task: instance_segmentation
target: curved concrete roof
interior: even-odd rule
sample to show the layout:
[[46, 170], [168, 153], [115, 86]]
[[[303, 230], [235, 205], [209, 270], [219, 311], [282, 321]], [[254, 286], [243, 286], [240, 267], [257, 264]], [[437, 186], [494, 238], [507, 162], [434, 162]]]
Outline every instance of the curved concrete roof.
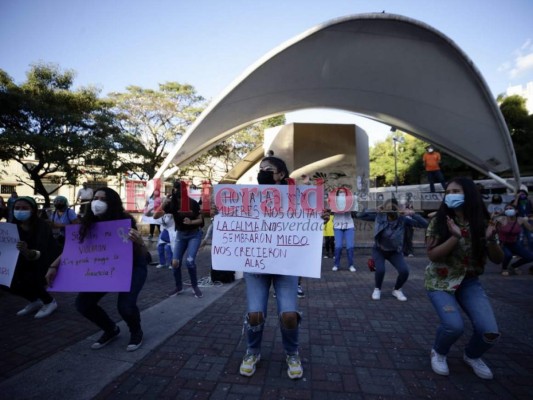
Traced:
[[181, 165], [189, 162], [231, 134], [254, 122], [291, 111], [312, 108], [332, 108], [356, 113], [383, 122], [431, 143], [460, 160], [492, 177], [498, 178], [496, 174], [510, 169], [518, 182], [519, 172], [511, 139], [502, 115], [485, 81], [471, 60], [450, 39], [426, 24], [402, 16], [381, 13], [355, 15], [334, 20], [314, 28], [283, 44], [266, 55], [246, 71], [215, 101], [204, 111], [170, 153], [156, 176], [160, 176], [171, 162]]

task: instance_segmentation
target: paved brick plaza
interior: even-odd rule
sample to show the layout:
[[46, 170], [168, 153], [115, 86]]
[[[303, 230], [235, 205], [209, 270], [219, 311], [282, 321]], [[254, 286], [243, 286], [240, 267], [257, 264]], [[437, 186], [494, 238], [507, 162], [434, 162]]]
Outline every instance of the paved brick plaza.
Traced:
[[[462, 361], [462, 347], [466, 341], [466, 334], [449, 354], [450, 377], [437, 376], [430, 369], [429, 354], [438, 320], [423, 290], [423, 272], [426, 262], [422, 249], [417, 249], [417, 257], [407, 259], [411, 265], [411, 276], [404, 289], [408, 301], [402, 304], [389, 294], [397, 273], [388, 265], [381, 301], [372, 301], [373, 274], [366, 268], [369, 249], [356, 249], [357, 272], [331, 271], [332, 260], [323, 260], [322, 279], [303, 279], [307, 298], [299, 300], [303, 317], [300, 342], [304, 369], [304, 378], [293, 382], [287, 377], [280, 335], [276, 320], [275, 299], [271, 299], [262, 350], [262, 359], [254, 376], [246, 379], [237, 373], [246, 342], [241, 334], [245, 302], [244, 282], [240, 281], [168, 338], [112, 381], [104, 383], [96, 398], [101, 399], [337, 399], [437, 398], [458, 399], [526, 399], [533, 393], [533, 275], [502, 277], [497, 266], [489, 266], [482, 280], [492, 300], [502, 334], [501, 342], [484, 357], [496, 376], [493, 381], [480, 380]], [[0, 337], [0, 389], [35, 364], [44, 362], [55, 353], [96, 333], [96, 328], [75, 312], [73, 294], [56, 294], [60, 307], [56, 313], [44, 320], [15, 316], [16, 311], [24, 306], [24, 301], [0, 290], [0, 318], [2, 322]], [[163, 301], [172, 285], [171, 271], [157, 269], [151, 265], [148, 280], [138, 302], [144, 311]], [[199, 255], [199, 276], [207, 275], [210, 255], [204, 249]], [[107, 295], [102, 304], [117, 318], [115, 295]], [[174, 298], [177, 313], [185, 299], [183, 295]], [[44, 373], [37, 378], [45, 381], [51, 378]], [[220, 290], [215, 287], [206, 287], [203, 292]]]

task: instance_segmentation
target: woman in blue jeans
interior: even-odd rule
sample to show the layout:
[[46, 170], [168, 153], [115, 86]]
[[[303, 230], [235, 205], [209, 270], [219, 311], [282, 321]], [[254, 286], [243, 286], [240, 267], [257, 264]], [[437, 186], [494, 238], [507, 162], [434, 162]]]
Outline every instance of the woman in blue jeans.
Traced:
[[[298, 276], [267, 274], [244, 273], [244, 278], [246, 283], [247, 303], [247, 312], [245, 318], [245, 325], [247, 337], [247, 350], [240, 367], [240, 374], [244, 376], [252, 376], [256, 370], [256, 365], [261, 359], [261, 345], [264, 327], [266, 318], [270, 287], [273, 286], [275, 291], [283, 346], [286, 353], [287, 371], [289, 378], [297, 379], [302, 377], [303, 371], [298, 351], [298, 343], [299, 325], [301, 317], [297, 309]], [[276, 157], [265, 157], [261, 162], [258, 177], [258, 184], [291, 184], [288, 170], [284, 161]]]
[[510, 265], [510, 270], [512, 274], [516, 274], [516, 268], [529, 263], [533, 262], [533, 254], [529, 249], [525, 247], [523, 243], [519, 238], [523, 228], [529, 231], [533, 230], [533, 226], [530, 225], [527, 217], [517, 217], [517, 212], [512, 203], [505, 206], [504, 216], [497, 216], [497, 229], [499, 238], [504, 254], [504, 259], [502, 263], [502, 275], [508, 276], [509, 272], [508, 268], [514, 255], [518, 255], [519, 259]]
[[450, 375], [446, 358], [451, 347], [464, 332], [464, 324], [461, 312], [461, 308], [472, 322], [473, 334], [464, 350], [463, 359], [473, 370], [476, 375], [483, 379], [493, 379], [493, 373], [480, 357], [499, 340], [500, 334], [489, 299], [479, 280], [479, 276], [483, 273], [487, 256], [494, 263], [502, 262], [503, 254], [497, 239], [495, 225], [491, 220], [482, 198], [473, 181], [467, 178], [455, 178], [447, 184], [444, 199], [436, 215], [429, 225], [426, 235], [427, 251], [430, 262], [425, 271], [425, 285], [430, 300], [440, 320], [431, 354], [431, 366], [434, 372], [440, 375]]
[[[148, 253], [141, 235], [136, 228], [136, 222], [129, 214], [125, 212], [120, 197], [116, 191], [106, 187], [96, 189], [89, 209], [81, 220], [80, 232], [80, 243], [87, 236], [95, 223], [99, 222], [126, 219], [131, 219], [131, 228], [128, 234], [129, 240], [133, 242], [133, 254], [132, 277], [130, 291], [118, 293], [117, 306], [119, 313], [126, 323], [130, 332], [130, 340], [126, 350], [135, 351], [141, 346], [143, 339], [143, 332], [141, 328], [140, 312], [137, 303], [138, 296], [145, 283], [147, 275]], [[81, 314], [102, 329], [103, 333], [97, 341], [90, 347], [95, 350], [100, 349], [119, 336], [121, 330], [98, 303], [107, 293], [103, 292], [84, 292], [77, 295], [76, 302], [76, 308]], [[51, 287], [60, 259], [58, 258], [53, 264], [46, 277]]]
[[407, 297], [403, 293], [402, 288], [409, 276], [409, 267], [405, 260], [403, 253], [404, 235], [404, 231], [406, 227], [411, 227], [426, 228], [428, 224], [426, 220], [411, 209], [399, 210], [396, 200], [392, 199], [385, 202], [383, 206], [379, 208], [379, 212], [367, 213], [358, 213], [357, 218], [369, 221], [374, 220], [374, 245], [372, 249], [372, 254], [375, 264], [375, 287], [372, 294], [372, 300], [381, 300], [381, 290], [385, 275], [385, 260], [389, 261], [398, 272], [398, 276], [391, 294], [400, 301], [407, 301]]
[[154, 218], [158, 218], [168, 212], [173, 215], [176, 232], [176, 240], [172, 251], [173, 255], [172, 262], [173, 274], [175, 282], [175, 286], [169, 294], [170, 297], [183, 293], [183, 285], [181, 271], [184, 257], [186, 253], [185, 262], [190, 277], [192, 290], [195, 297], [200, 298], [204, 296], [198, 286], [196, 263], [196, 258], [200, 245], [202, 237], [203, 218], [200, 212], [199, 204], [188, 196], [187, 182], [176, 180], [174, 184], [172, 195], [170, 199], [165, 199], [160, 210], [157, 210], [154, 214]]

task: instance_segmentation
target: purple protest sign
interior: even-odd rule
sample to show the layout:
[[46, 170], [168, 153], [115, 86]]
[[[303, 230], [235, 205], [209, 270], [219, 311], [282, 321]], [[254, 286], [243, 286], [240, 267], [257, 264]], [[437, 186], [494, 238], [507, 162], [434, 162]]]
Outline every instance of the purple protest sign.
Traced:
[[0, 284], [10, 287], [20, 251], [16, 248], [16, 244], [19, 240], [17, 225], [10, 223], [0, 223]]
[[57, 276], [50, 290], [60, 292], [126, 292], [130, 291], [133, 257], [132, 243], [128, 238], [128, 233], [131, 226], [131, 219], [95, 223], [81, 244], [79, 240], [79, 225], [66, 225], [66, 239]]

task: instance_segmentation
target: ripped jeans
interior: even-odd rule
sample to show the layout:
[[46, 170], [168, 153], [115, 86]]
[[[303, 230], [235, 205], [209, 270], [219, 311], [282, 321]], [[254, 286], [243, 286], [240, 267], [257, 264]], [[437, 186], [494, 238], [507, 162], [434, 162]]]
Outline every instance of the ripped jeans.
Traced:
[[[273, 285], [276, 295], [277, 307], [283, 346], [287, 355], [293, 355], [298, 353], [298, 339], [300, 315], [297, 311], [297, 293], [298, 277], [281, 275], [267, 274], [244, 273], [244, 278], [246, 283], [247, 303], [247, 314], [245, 320], [245, 324], [247, 336], [247, 354], [259, 354], [261, 349], [261, 345], [264, 327], [264, 321], [266, 321], [270, 286]], [[285, 328], [282, 319], [283, 314], [293, 312], [297, 314], [297, 323], [295, 329], [291, 329]], [[263, 318], [262, 323], [252, 327], [249, 322], [249, 313], [262, 313]]]
[[176, 242], [173, 251], [173, 260], [177, 260], [178, 264], [177, 268], [173, 268], [173, 273], [175, 281], [176, 287], [181, 290], [182, 288], [182, 278], [181, 273], [182, 261], [186, 252], [185, 264], [188, 270], [192, 287], [197, 287], [198, 285], [197, 281], [196, 258], [203, 234], [201, 229], [197, 229], [192, 231], [177, 231]]
[[478, 278], [465, 278], [455, 293], [435, 290], [428, 291], [428, 296], [440, 319], [433, 348], [436, 352], [442, 355], [447, 355], [451, 347], [464, 332], [464, 322], [460, 310], [464, 311], [471, 321], [473, 328], [473, 334], [465, 349], [466, 356], [470, 358], [479, 358], [497, 342], [500, 336], [493, 310], [488, 297], [480, 283]]

